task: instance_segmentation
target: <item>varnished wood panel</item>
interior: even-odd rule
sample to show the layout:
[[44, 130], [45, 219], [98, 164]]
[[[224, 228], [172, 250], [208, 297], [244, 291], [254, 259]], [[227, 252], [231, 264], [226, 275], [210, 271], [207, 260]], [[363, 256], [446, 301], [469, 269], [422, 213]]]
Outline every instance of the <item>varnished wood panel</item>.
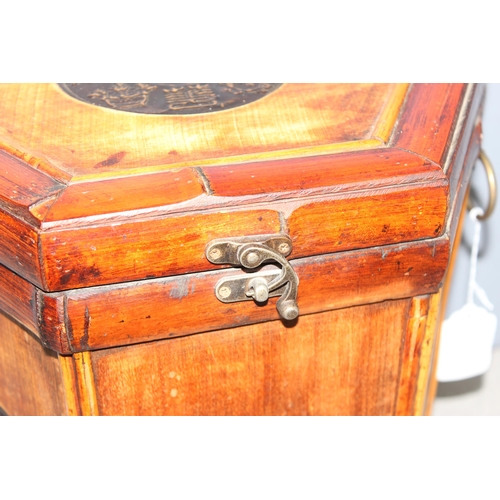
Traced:
[[284, 151], [296, 149], [327, 149], [336, 145], [370, 138], [375, 129], [378, 133], [396, 119], [398, 107], [402, 102], [406, 85], [382, 84], [285, 84], [267, 96], [248, 105], [215, 113], [176, 116], [146, 115], [117, 111], [87, 104], [70, 97], [55, 84], [5, 84], [0, 87], [0, 144], [19, 144], [33, 155], [46, 159], [60, 171], [82, 178], [93, 178], [120, 173], [138, 173], [147, 168], [164, 170], [170, 166], [195, 165], [223, 158], [234, 158], [252, 155], [258, 158], [272, 152], [274, 157]]
[[29, 282], [18, 276], [4, 266], [0, 265], [0, 310], [11, 316], [29, 330], [38, 334], [38, 325], [36, 303], [36, 288]]
[[[123, 212], [160, 207], [180, 203], [197, 197], [204, 193], [203, 185], [193, 169], [184, 169], [140, 176], [127, 177], [99, 182], [84, 182], [71, 185], [61, 195], [44, 219], [45, 223], [54, 221], [88, 217], [110, 213]], [[143, 196], [146, 191], [148, 196]]]
[[461, 99], [466, 88], [466, 84], [446, 84], [414, 84], [408, 95], [391, 142], [395, 147], [415, 152], [438, 164], [443, 165], [447, 148], [450, 143], [452, 130], [459, 112]]
[[360, 193], [355, 197], [341, 197], [321, 202], [314, 201], [305, 203], [294, 211], [287, 221], [288, 229], [294, 245], [292, 257], [327, 253], [333, 251], [363, 248], [441, 236], [445, 229], [444, 221], [447, 210], [446, 202], [447, 190], [446, 184], [437, 182], [426, 186], [422, 185], [417, 188], [411, 187], [403, 187], [398, 190]]
[[36, 290], [36, 311], [38, 322], [37, 329], [40, 333], [40, 337], [44, 346], [52, 349], [60, 353], [72, 353], [70, 331], [68, 333], [66, 313], [66, 304], [64, 294], [46, 294], [39, 290]]
[[12, 156], [0, 150], [0, 202], [7, 203], [12, 207], [14, 211], [17, 207], [20, 213], [26, 212], [27, 208], [41, 200], [56, 194], [65, 186], [29, 165]]
[[30, 334], [7, 317], [0, 313], [0, 405], [8, 415], [67, 415], [66, 399], [58, 357], [54, 351], [43, 348], [39, 341]]
[[179, 216], [143, 218], [130, 221], [125, 215], [117, 220], [95, 221], [95, 224], [63, 228], [54, 227], [40, 235], [44, 258], [45, 290], [54, 291], [200, 271], [217, 268], [206, 259], [204, 251], [207, 244], [215, 238], [282, 232], [284, 219], [294, 243], [294, 249], [291, 258], [414, 240], [440, 236], [443, 232], [447, 203], [447, 186], [443, 180], [415, 187], [409, 186], [377, 191], [361, 191], [353, 195], [347, 194], [309, 200], [305, 198], [294, 202], [283, 201], [268, 206], [268, 210], [260, 209], [230, 212], [225, 210]]
[[103, 415], [369, 415], [390, 415], [395, 413], [395, 400], [399, 379], [399, 360], [410, 301], [402, 300], [344, 309], [338, 311], [300, 317], [295, 328], [287, 328], [278, 321], [124, 348], [105, 350], [91, 353], [99, 413]]
[[[65, 353], [118, 346], [271, 320], [279, 318], [275, 305], [277, 298], [270, 299], [267, 304], [259, 306], [252, 301], [224, 304], [215, 297], [214, 288], [220, 278], [241, 274], [241, 270], [230, 269], [207, 273], [191, 274], [187, 276], [129, 283], [116, 286], [95, 287], [65, 292], [66, 313], [66, 328], [60, 317], [54, 326], [55, 314], [43, 320], [40, 326], [43, 338], [56, 350]], [[342, 253], [293, 261], [292, 264], [300, 280], [298, 300], [301, 315], [356, 305], [435, 292], [439, 286], [446, 268], [449, 250], [448, 239], [392, 246], [353, 253]], [[58, 327], [62, 337], [59, 341], [53, 334]]]
[[[0, 307], [41, 338], [44, 345], [64, 354], [87, 349], [95, 349], [195, 333], [201, 331], [271, 320], [278, 317], [275, 307], [276, 298], [272, 298], [265, 307], [259, 307], [251, 301], [223, 305], [214, 295], [215, 284], [223, 277], [241, 274], [240, 270], [233, 268], [201, 273], [191, 273], [185, 276], [138, 281], [117, 285], [86, 288], [46, 294], [1, 265], [0, 270]], [[447, 266], [449, 247], [448, 237], [438, 239], [388, 246], [356, 252], [343, 252], [311, 258], [295, 259], [292, 264], [300, 279], [298, 300], [302, 313], [313, 313], [323, 310], [430, 293], [437, 290]], [[203, 311], [203, 323], [193, 311]]]
[[257, 209], [242, 212], [228, 213], [194, 214], [181, 217], [155, 218], [129, 222], [127, 217], [110, 224], [100, 225], [46, 232], [40, 236], [44, 250], [44, 269], [46, 277], [46, 290], [61, 290], [177, 274], [194, 272], [215, 267], [206, 260], [205, 248], [209, 241], [220, 237], [279, 233], [281, 225], [279, 213], [271, 210]]
[[337, 193], [365, 189], [385, 187], [443, 179], [442, 169], [425, 158], [397, 149], [384, 148], [371, 150], [282, 160], [271, 160], [248, 164], [217, 166], [203, 169], [214, 193], [219, 196], [254, 196], [264, 193], [292, 192], [298, 198], [321, 192]]
[[2, 209], [0, 204], [0, 262], [7, 267], [39, 287], [44, 288], [43, 276], [40, 267], [38, 247], [39, 236], [35, 228], [27, 223], [23, 220]]

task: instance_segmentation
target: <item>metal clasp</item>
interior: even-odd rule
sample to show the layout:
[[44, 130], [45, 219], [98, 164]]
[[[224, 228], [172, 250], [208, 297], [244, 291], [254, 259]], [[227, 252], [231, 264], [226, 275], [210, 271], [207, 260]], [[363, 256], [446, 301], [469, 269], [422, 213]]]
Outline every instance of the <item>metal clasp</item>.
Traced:
[[229, 264], [249, 269], [254, 269], [266, 262], [276, 263], [281, 266], [281, 271], [262, 271], [255, 273], [223, 278], [216, 284], [215, 293], [220, 301], [227, 303], [253, 299], [258, 303], [265, 303], [269, 297], [281, 296], [276, 305], [278, 312], [283, 319], [292, 320], [298, 316], [299, 309], [296, 301], [299, 281], [298, 277], [289, 262], [284, 258], [292, 252], [292, 240], [286, 235], [260, 235], [262, 236], [242, 237], [212, 240], [206, 247], [206, 259], [215, 264]]

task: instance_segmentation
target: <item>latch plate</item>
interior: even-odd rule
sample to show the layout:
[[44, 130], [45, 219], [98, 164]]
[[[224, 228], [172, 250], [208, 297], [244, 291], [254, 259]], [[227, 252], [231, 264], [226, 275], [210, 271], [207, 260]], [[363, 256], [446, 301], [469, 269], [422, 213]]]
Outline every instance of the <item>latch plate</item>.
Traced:
[[[247, 300], [256, 300], [256, 302], [264, 302], [267, 300], [258, 300], [248, 293], [250, 283], [258, 277], [266, 281], [268, 289], [270, 283], [280, 275], [280, 271], [263, 271], [250, 275], [246, 274], [242, 275], [233, 276], [219, 280], [215, 287], [215, 293], [218, 299], [222, 302], [229, 303]], [[272, 291], [268, 291], [268, 297], [272, 297], [281, 296], [283, 292], [283, 287], [281, 287]]]

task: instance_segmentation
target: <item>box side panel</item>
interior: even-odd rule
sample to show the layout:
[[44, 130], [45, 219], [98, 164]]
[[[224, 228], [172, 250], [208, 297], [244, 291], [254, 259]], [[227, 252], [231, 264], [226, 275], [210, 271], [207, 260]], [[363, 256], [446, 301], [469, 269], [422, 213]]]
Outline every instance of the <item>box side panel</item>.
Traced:
[[411, 300], [399, 300], [300, 317], [297, 326], [288, 328], [278, 321], [124, 348], [91, 352], [100, 415], [391, 415], [395, 413], [395, 396], [399, 384], [400, 355]]
[[0, 313], [0, 407], [9, 415], [66, 415], [68, 411], [62, 374], [57, 354], [51, 350], [44, 348], [36, 338], [9, 318]]

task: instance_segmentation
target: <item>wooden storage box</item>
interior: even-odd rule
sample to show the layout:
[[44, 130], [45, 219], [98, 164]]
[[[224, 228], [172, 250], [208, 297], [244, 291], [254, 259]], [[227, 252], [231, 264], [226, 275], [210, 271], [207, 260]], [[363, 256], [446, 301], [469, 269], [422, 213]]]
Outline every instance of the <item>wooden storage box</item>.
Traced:
[[470, 84], [11, 84], [0, 87], [0, 407], [9, 415], [409, 415], [426, 413], [432, 400], [432, 374], [444, 284], [472, 167], [480, 149], [480, 111], [485, 86]]

